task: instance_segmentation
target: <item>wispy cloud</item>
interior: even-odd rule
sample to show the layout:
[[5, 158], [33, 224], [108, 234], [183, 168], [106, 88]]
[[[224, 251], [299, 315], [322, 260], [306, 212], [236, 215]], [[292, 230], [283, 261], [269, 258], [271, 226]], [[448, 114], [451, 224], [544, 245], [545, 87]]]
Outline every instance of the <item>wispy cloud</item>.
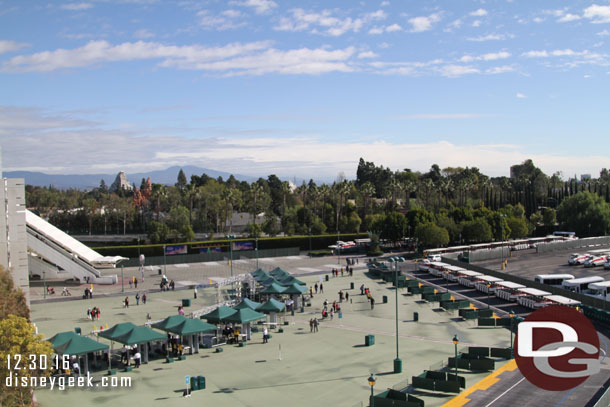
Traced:
[[576, 21], [581, 19], [581, 17], [580, 16], [575, 14], [567, 13], [558, 19], [557, 21], [561, 23], [566, 22]]
[[61, 49], [14, 57], [3, 64], [0, 70], [7, 72], [45, 72], [61, 69], [79, 68], [107, 62], [142, 60], [161, 60], [157, 66], [214, 72], [223, 75], [260, 75], [269, 73], [290, 74], [318, 74], [335, 71], [348, 72], [354, 70], [349, 61], [357, 51], [352, 47], [335, 50], [324, 48], [313, 49], [305, 48], [286, 50], [273, 49], [269, 41], [246, 43], [233, 43], [218, 47], [206, 47], [198, 45], [184, 46], [165, 45], [153, 42], [138, 41], [112, 45], [106, 41], [92, 41], [82, 47], [69, 50]]
[[506, 51], [499, 51], [501, 52], [489, 53], [483, 54], [478, 56], [466, 55], [460, 58], [460, 62], [469, 63], [475, 61], [492, 61], [509, 58], [512, 55]]
[[[310, 30], [313, 33], [319, 33], [334, 36], [339, 36], [349, 32], [359, 32], [368, 22], [384, 20], [387, 16], [385, 10], [378, 10], [373, 12], [365, 13], [358, 17], [336, 17], [336, 11], [326, 9], [319, 12], [307, 11], [301, 8], [298, 8], [290, 10], [291, 15], [287, 17], [281, 17], [279, 23], [273, 28], [278, 31], [289, 31], [294, 32]], [[383, 32], [383, 28], [379, 33], [377, 29], [373, 29], [368, 33], [377, 34]]]
[[15, 42], [15, 41], [4, 40], [0, 40], [0, 54], [9, 52], [18, 51], [18, 50], [28, 46], [28, 44], [24, 43]]
[[134, 37], [137, 38], [142, 39], [146, 39], [155, 37], [155, 34], [150, 31], [146, 29], [139, 29], [134, 33]]
[[453, 78], [471, 74], [476, 74], [482, 72], [477, 68], [472, 66], [464, 65], [459, 65], [449, 64], [438, 68], [438, 72], [443, 76], [449, 77]]
[[470, 16], [480, 17], [485, 16], [489, 13], [484, 9], [480, 8], [474, 11], [469, 13]]
[[265, 14], [271, 11], [277, 7], [277, 3], [271, 0], [245, 0], [241, 1], [233, 0], [228, 4], [253, 8], [257, 14]]
[[527, 97], [528, 96], [520, 92], [517, 92], [515, 96], [516, 98], [521, 99], [526, 99]]
[[223, 30], [236, 29], [244, 26], [248, 23], [243, 19], [247, 16], [245, 14], [237, 10], [228, 9], [230, 10], [225, 10], [217, 14], [214, 14], [207, 10], [200, 10], [197, 14], [201, 26], [207, 29], [214, 29], [222, 31]]
[[80, 11], [92, 8], [94, 4], [90, 3], [83, 2], [79, 3], [71, 3], [63, 4], [60, 6], [62, 9], [74, 11]]
[[510, 34], [487, 34], [489, 35], [485, 35], [476, 37], [468, 37], [467, 40], [470, 41], [477, 42], [494, 41], [510, 39], [514, 38], [514, 35]]

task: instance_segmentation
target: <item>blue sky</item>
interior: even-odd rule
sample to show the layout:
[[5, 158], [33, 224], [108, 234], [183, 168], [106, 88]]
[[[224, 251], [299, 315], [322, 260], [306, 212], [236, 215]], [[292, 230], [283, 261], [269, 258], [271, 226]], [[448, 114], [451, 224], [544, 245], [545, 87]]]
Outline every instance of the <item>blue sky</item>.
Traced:
[[341, 172], [353, 179], [359, 157], [395, 169], [428, 170], [434, 162], [442, 166], [475, 166], [491, 176], [508, 175], [509, 166], [530, 158], [548, 174], [561, 170], [565, 178], [582, 173], [597, 175], [602, 167], [609, 167], [610, 1], [582, 1], [310, 1], [248, 0], [204, 1], [104, 0], [53, 2], [0, 0], [0, 140], [3, 170], [31, 170], [52, 173], [89, 173], [138, 172], [178, 165], [192, 165], [255, 176], [277, 175], [332, 180]]

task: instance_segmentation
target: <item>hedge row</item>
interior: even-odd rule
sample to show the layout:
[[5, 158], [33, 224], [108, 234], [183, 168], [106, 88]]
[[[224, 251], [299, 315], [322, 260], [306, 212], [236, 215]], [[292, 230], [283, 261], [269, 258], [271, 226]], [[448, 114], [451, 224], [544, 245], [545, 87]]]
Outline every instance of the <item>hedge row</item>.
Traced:
[[[103, 255], [120, 256], [131, 258], [137, 257], [143, 253], [146, 257], [159, 256], [163, 256], [163, 250], [164, 246], [168, 246], [187, 245], [188, 254], [198, 254], [203, 249], [207, 247], [220, 247], [223, 252], [229, 252], [229, 239], [223, 240], [214, 240], [165, 244], [134, 245], [120, 246], [115, 245], [109, 246], [92, 247], [92, 249]], [[331, 234], [327, 235], [300, 236], [278, 237], [264, 237], [258, 239], [258, 250], [297, 247], [304, 251], [310, 250], [310, 238], [312, 250], [317, 250], [328, 249], [329, 245], [336, 244], [337, 238], [337, 234]], [[346, 241], [369, 237], [365, 232], [358, 234], [339, 234], [339, 240]], [[255, 239], [248, 238], [233, 239], [233, 242], [251, 242], [256, 248]]]

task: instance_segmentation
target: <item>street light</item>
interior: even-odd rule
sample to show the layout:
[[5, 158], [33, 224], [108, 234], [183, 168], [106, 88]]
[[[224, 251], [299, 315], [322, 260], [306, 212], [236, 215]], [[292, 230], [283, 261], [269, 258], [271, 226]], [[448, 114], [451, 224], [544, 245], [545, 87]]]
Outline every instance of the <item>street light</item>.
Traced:
[[166, 265], [166, 245], [163, 245], [163, 252], [164, 268], [164, 274], [165, 278], [167, 276]]
[[456, 382], [458, 379], [458, 360], [457, 347], [459, 343], [459, 339], [457, 335], [458, 334], [455, 334], [452, 340], [454, 344], [455, 350], [455, 370]]
[[487, 307], [489, 310], [490, 306], [490, 294], [491, 284], [487, 284]]
[[505, 265], [504, 264], [504, 242], [505, 238], [504, 233], [504, 220], [501, 218], [504, 218], [508, 216], [505, 214], [499, 214], [501, 227], [501, 234], [502, 232], [501, 239], [502, 239], [501, 252], [502, 261], [501, 266], [501, 270], [504, 270]]
[[230, 257], [230, 269], [231, 277], [233, 277], [233, 264], [232, 243], [232, 239], [235, 239], [236, 236], [231, 234], [229, 234], [225, 236], [228, 240], [229, 238]]
[[46, 299], [47, 290], [46, 281], [46, 274], [44, 270], [43, 271], [43, 285], [44, 289], [43, 294], [43, 299]]
[[396, 359], [394, 359], [394, 373], [402, 373], [402, 362], [399, 356], [399, 350], [398, 321], [398, 265], [399, 259], [397, 256], [394, 263], [395, 269], [395, 302], [396, 310], [395, 314], [396, 324]]
[[515, 315], [512, 309], [509, 313], [510, 319], [510, 345], [511, 359], [513, 356], [513, 320]]
[[255, 239], [256, 245], [256, 268], [258, 271], [259, 265], [259, 261], [258, 244], [258, 237], [257, 235]]
[[376, 382], [376, 378], [374, 374], [372, 372], [371, 374], [367, 380], [371, 388], [370, 405], [370, 407], [374, 407], [374, 386]]

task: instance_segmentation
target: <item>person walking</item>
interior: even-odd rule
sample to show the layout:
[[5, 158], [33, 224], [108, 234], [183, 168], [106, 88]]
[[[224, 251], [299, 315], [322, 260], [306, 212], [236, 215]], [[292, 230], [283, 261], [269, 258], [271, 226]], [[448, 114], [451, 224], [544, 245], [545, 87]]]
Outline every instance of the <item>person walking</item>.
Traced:
[[197, 287], [196, 285], [194, 288], [194, 299], [197, 299], [197, 293], [198, 295]]
[[371, 295], [370, 299], [371, 309], [375, 309], [374, 308], [375, 301], [373, 297]]
[[316, 295], [318, 292], [318, 283], [315, 283], [314, 287]]
[[127, 308], [129, 307], [129, 298], [127, 297], [125, 297], [124, 303], [124, 307]]
[[314, 326], [313, 318], [312, 320], [311, 318], [309, 322], [310, 328], [310, 333], [313, 332]]
[[263, 344], [268, 343], [268, 330], [266, 326], [265, 326], [263, 330]]
[[346, 292], [345, 295], [345, 299], [347, 303], [349, 300], [349, 292]]
[[139, 292], [138, 292], [135, 297], [136, 299], [136, 305], [139, 306], [140, 297]]
[[321, 282], [319, 288], [320, 289], [320, 293], [323, 293], [323, 285]]
[[319, 324], [317, 318], [314, 318], [313, 323], [314, 332], [318, 332], [318, 326]]
[[144, 293], [142, 297], [143, 304], [146, 304], [147, 298], [146, 293]]

